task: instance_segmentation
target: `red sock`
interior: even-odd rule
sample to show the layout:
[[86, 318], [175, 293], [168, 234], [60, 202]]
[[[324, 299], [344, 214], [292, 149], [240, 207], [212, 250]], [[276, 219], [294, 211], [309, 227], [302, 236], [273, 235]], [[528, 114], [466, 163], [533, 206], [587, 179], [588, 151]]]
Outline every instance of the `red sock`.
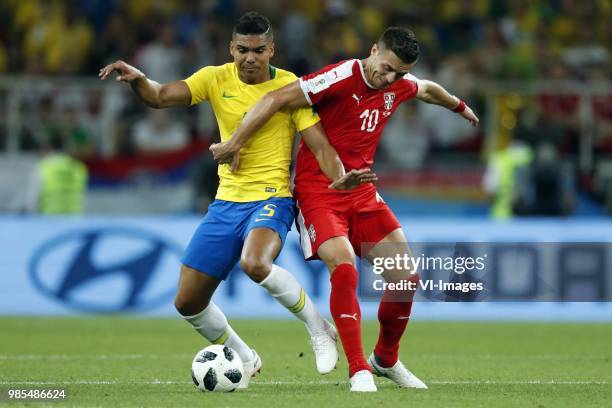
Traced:
[[[381, 366], [386, 368], [391, 367], [398, 361], [399, 343], [408, 323], [411, 312], [415, 291], [406, 290], [400, 291], [394, 291], [386, 290], [382, 297], [378, 312], [378, 318], [380, 325], [379, 337], [376, 345], [374, 351], [377, 361]], [[418, 274], [414, 274], [406, 279], [417, 285], [419, 277]]]
[[378, 340], [374, 350], [378, 363], [384, 368], [392, 367], [398, 360], [399, 344], [408, 322], [412, 306], [412, 302], [402, 302], [381, 300], [378, 312], [378, 319], [380, 323], [380, 330]]
[[349, 377], [360, 370], [371, 370], [364, 357], [361, 339], [360, 322], [361, 318], [360, 309], [357, 297], [358, 271], [350, 264], [341, 264], [336, 267], [331, 275], [331, 283], [330, 310], [340, 337], [349, 365]]

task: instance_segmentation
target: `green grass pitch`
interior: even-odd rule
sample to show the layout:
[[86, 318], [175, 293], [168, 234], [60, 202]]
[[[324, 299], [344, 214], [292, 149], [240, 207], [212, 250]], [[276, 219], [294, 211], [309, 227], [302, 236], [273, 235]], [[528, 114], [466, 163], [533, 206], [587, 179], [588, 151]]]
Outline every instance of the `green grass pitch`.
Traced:
[[[264, 370], [252, 381], [249, 389], [227, 394], [203, 393], [196, 390], [190, 379], [190, 363], [196, 352], [207, 344], [181, 319], [89, 318], [16, 318], [0, 318], [0, 388], [5, 395], [8, 388], [66, 388], [70, 397], [63, 403], [31, 403], [30, 406], [126, 406], [277, 407], [327, 406], [372, 407], [490, 407], [511, 406], [524, 407], [609, 406], [612, 402], [612, 324], [514, 323], [411, 322], [401, 348], [401, 358], [410, 369], [429, 385], [428, 391], [398, 389], [386, 379], [377, 379], [378, 393], [353, 395], [348, 391], [346, 363], [343, 354], [336, 370], [327, 376], [318, 376], [304, 327], [297, 321], [233, 320], [233, 326], [262, 357]], [[363, 322], [365, 356], [371, 351], [377, 336], [378, 323]], [[15, 407], [4, 398], [0, 403]]]

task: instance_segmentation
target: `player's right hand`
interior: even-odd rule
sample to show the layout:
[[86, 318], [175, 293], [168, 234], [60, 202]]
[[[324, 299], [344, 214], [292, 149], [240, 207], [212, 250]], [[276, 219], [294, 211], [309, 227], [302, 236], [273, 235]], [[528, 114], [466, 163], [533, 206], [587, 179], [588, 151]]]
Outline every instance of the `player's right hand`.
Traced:
[[213, 143], [209, 148], [212, 154], [214, 159], [218, 161], [221, 164], [230, 164], [230, 172], [235, 172], [238, 170], [240, 162], [240, 149], [235, 149], [234, 145], [228, 142], [221, 142], [217, 143]]
[[332, 183], [328, 187], [329, 189], [344, 190], [350, 190], [360, 186], [361, 184], [370, 183], [378, 180], [376, 174], [372, 172], [371, 168], [364, 168], [362, 169], [354, 169], [350, 171]]
[[137, 79], [146, 77], [141, 71], [134, 67], [128, 64], [121, 60], [115, 62], [106, 66], [99, 71], [99, 79], [104, 80], [110, 75], [114, 72], [118, 72], [117, 81], [131, 82]]
[[225, 142], [213, 143], [209, 148], [215, 160], [222, 164], [231, 163], [235, 159], [235, 155], [239, 152], [240, 148], [233, 143], [232, 144], [233, 139], [229, 139], [231, 140]]

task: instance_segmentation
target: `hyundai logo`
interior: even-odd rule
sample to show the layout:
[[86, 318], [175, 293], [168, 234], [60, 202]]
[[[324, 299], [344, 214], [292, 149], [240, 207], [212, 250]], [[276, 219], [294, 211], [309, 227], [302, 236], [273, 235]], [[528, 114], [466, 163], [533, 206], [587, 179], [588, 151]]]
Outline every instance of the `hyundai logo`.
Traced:
[[176, 291], [176, 286], [182, 250], [178, 245], [146, 230], [134, 228], [112, 227], [105, 227], [70, 232], [56, 237], [45, 243], [34, 252], [29, 265], [29, 273], [34, 286], [44, 294], [73, 308], [88, 312], [105, 313], [150, 309], [170, 300]]

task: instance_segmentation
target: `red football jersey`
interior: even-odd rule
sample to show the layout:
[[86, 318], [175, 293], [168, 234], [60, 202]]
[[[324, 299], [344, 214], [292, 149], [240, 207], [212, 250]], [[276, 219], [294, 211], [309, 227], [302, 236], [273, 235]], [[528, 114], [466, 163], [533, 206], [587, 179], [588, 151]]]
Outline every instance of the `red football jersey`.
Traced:
[[[347, 171], [371, 166], [383, 128], [399, 104], [416, 96], [418, 89], [416, 78], [408, 74], [384, 90], [375, 89], [367, 82], [360, 59], [353, 59], [330, 65], [317, 72], [303, 76], [299, 79], [302, 90], [309, 103], [314, 106], [321, 119], [331, 145], [335, 148]], [[296, 193], [311, 192], [339, 192], [328, 189], [329, 181], [320, 168], [313, 154], [302, 140], [299, 148], [296, 165], [295, 188]], [[374, 188], [370, 183], [357, 189]]]

